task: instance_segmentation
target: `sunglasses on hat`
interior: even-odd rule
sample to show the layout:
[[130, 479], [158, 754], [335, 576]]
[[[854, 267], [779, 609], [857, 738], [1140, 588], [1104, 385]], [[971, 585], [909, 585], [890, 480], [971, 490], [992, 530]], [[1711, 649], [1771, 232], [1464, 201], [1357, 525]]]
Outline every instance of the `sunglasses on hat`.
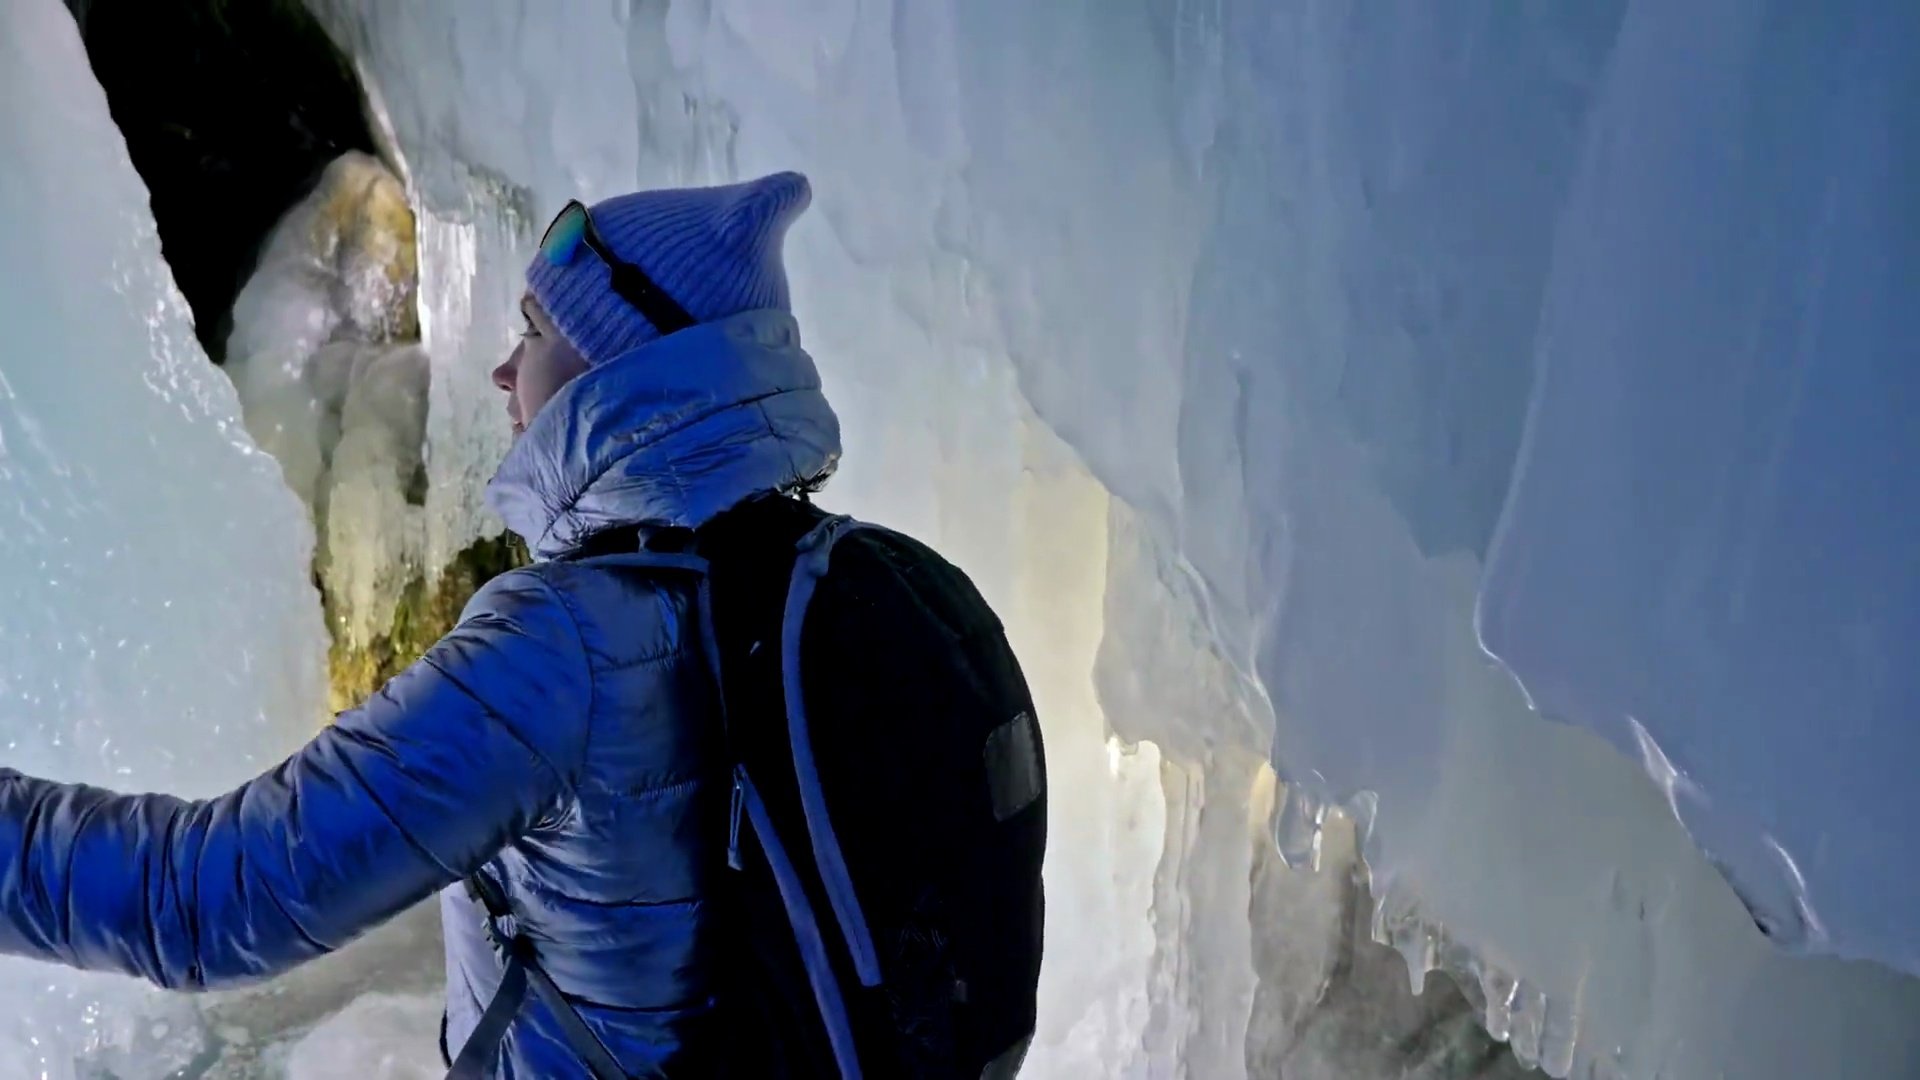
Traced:
[[637, 310], [664, 336], [694, 325], [696, 321], [639, 267], [616, 256], [597, 233], [586, 206], [577, 200], [570, 200], [553, 220], [543, 236], [539, 251], [551, 266], [562, 267], [570, 265], [584, 247], [609, 268], [613, 291]]

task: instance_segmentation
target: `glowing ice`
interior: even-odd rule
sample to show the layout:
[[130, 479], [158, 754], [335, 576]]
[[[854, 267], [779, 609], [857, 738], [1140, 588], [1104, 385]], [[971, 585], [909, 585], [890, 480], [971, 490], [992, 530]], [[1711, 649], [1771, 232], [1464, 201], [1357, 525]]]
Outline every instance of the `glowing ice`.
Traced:
[[[312, 530], [275, 464], [246, 438], [232, 386], [204, 357], [162, 258], [146, 195], [87, 63], [72, 18], [56, 0], [12, 0], [0, 6], [0, 397], [0, 726], [5, 765], [34, 773], [129, 788], [208, 794], [243, 779], [290, 749], [321, 716], [324, 637], [308, 572]], [[186, 1063], [200, 1044], [194, 1012], [187, 998], [158, 999], [123, 977], [83, 977], [41, 964], [9, 961], [0, 975], [0, 1061], [10, 1073], [64, 1077], [102, 1066], [124, 1077], [161, 1076]]]

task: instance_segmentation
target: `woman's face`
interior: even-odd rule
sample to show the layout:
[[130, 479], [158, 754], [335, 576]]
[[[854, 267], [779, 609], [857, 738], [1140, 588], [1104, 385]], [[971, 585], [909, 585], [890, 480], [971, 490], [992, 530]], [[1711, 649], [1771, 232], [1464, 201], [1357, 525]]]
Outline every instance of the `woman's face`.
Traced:
[[529, 292], [522, 297], [521, 308], [527, 324], [520, 341], [505, 362], [492, 372], [493, 383], [508, 394], [507, 410], [516, 438], [521, 435], [537, 413], [568, 381], [587, 370], [589, 366], [553, 324], [535, 297]]

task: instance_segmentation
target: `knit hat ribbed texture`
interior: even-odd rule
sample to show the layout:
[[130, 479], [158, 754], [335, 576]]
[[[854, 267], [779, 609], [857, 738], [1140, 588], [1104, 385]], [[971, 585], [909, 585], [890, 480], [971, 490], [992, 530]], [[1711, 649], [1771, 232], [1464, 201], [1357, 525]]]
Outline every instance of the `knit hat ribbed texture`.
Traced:
[[[788, 226], [810, 203], [808, 179], [796, 172], [781, 172], [748, 182], [714, 187], [645, 191], [610, 198], [589, 208], [593, 225], [604, 243], [619, 257], [638, 266], [699, 323], [754, 310], [790, 311], [789, 289], [780, 253]], [[662, 336], [640, 312], [612, 290], [610, 270], [585, 245], [567, 266], [554, 266], [537, 252], [527, 272], [528, 286], [559, 329], [590, 365], [602, 364]]]

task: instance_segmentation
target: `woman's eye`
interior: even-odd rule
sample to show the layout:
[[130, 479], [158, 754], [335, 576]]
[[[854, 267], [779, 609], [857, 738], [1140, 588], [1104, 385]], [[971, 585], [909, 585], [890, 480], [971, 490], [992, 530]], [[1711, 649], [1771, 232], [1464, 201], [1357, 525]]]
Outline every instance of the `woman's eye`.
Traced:
[[529, 317], [523, 316], [524, 324], [524, 328], [522, 334], [523, 337], [531, 337], [538, 336], [538, 330]]

